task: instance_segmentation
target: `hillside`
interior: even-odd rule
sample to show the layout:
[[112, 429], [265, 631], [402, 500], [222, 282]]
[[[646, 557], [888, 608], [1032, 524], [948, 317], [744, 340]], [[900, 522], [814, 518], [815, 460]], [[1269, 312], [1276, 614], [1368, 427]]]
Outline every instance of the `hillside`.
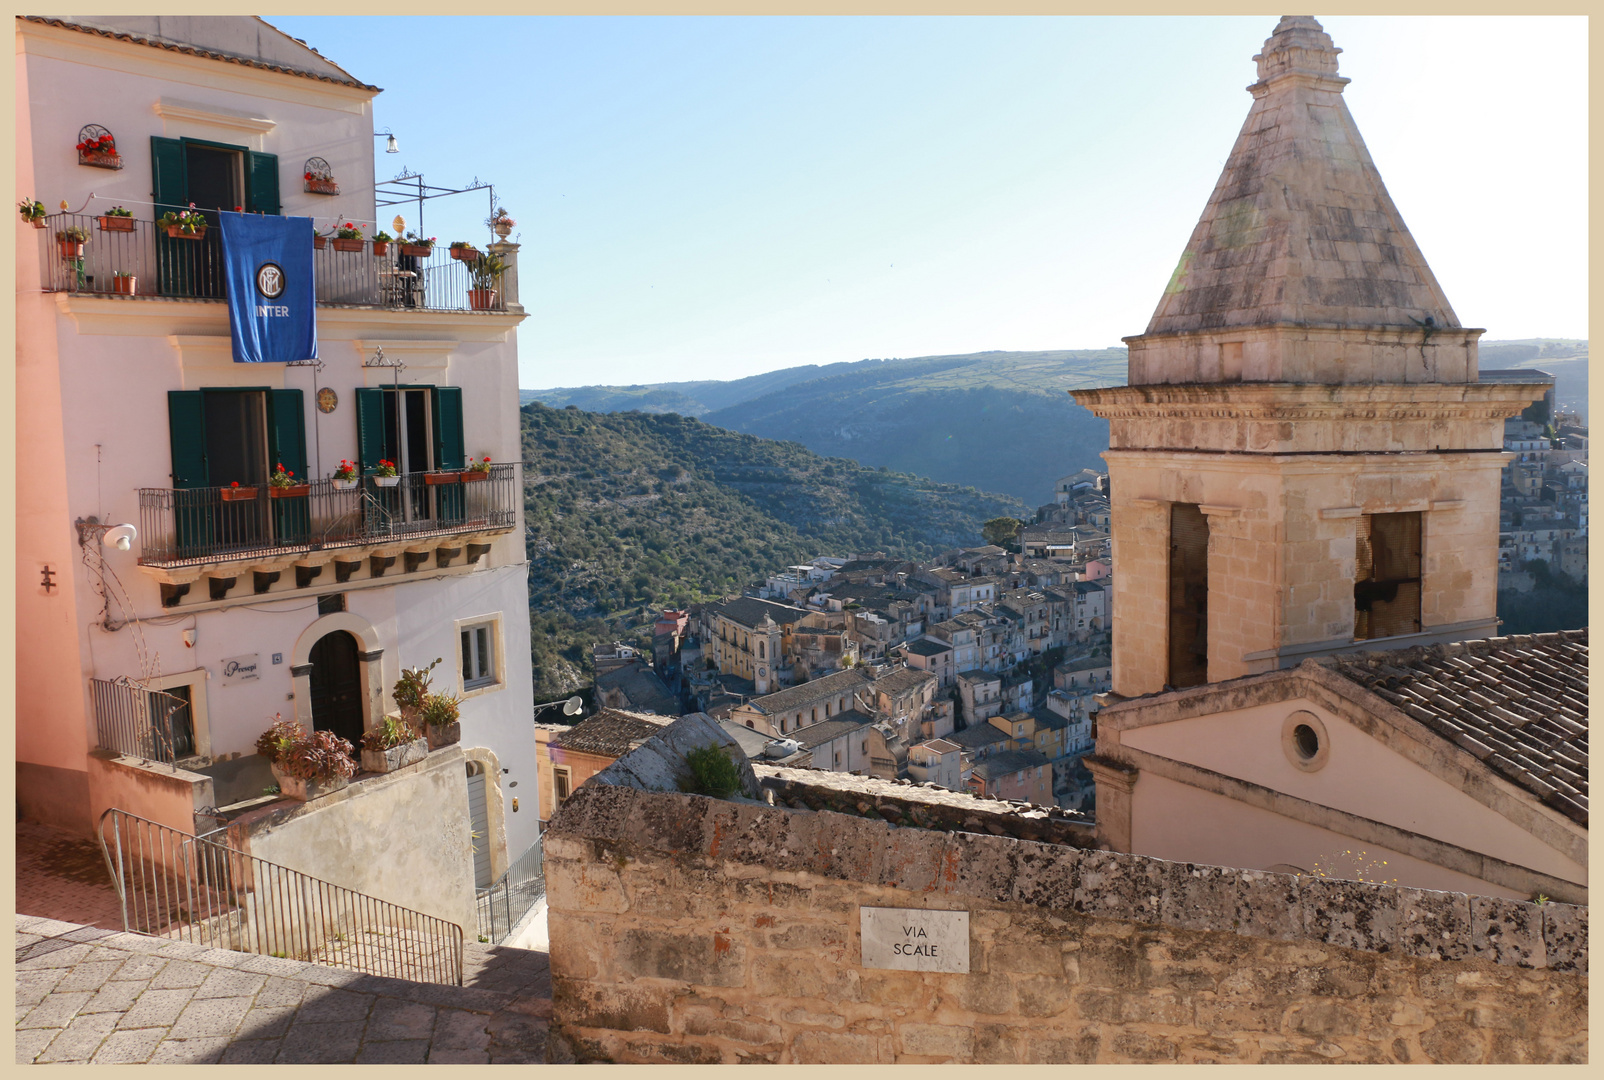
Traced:
[[585, 680], [591, 641], [640, 637], [660, 609], [727, 593], [784, 566], [819, 555], [875, 550], [917, 558], [956, 546], [981, 543], [980, 523], [995, 516], [1025, 514], [1024, 506], [1004, 496], [818, 456], [802, 446], [735, 433], [678, 414], [590, 413], [571, 408], [554, 409], [535, 403], [521, 409], [533, 663], [537, 698], [561, 696]]
[[798, 441], [817, 453], [851, 458], [865, 465], [919, 473], [939, 481], [1006, 493], [1033, 507], [1050, 500], [1055, 479], [1082, 467], [1101, 468], [1100, 452], [1107, 447], [1107, 425], [1068, 399], [1067, 389], [1124, 382], [1126, 351], [1115, 349], [994, 352], [797, 367], [726, 382], [687, 382], [628, 387], [599, 387], [521, 392], [521, 399], [605, 411], [628, 409], [696, 415], [718, 426], [768, 438]]

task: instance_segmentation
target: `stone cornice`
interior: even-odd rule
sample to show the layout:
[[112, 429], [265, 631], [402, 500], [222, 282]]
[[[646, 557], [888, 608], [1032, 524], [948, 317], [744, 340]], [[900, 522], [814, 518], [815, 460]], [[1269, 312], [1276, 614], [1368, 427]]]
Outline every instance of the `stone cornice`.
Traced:
[[1501, 419], [1518, 413], [1547, 389], [1547, 384], [1482, 383], [1337, 384], [1261, 383], [1160, 384], [1068, 390], [1076, 402], [1103, 419], [1211, 419], [1292, 421]]
[[1207, 340], [1222, 338], [1238, 341], [1253, 337], [1296, 337], [1311, 340], [1357, 340], [1372, 344], [1422, 344], [1422, 338], [1442, 342], [1469, 343], [1486, 333], [1485, 328], [1449, 326], [1422, 327], [1373, 324], [1352, 324], [1305, 322], [1267, 322], [1259, 324], [1165, 331], [1125, 336], [1121, 340], [1129, 345], [1139, 346], [1196, 339]]

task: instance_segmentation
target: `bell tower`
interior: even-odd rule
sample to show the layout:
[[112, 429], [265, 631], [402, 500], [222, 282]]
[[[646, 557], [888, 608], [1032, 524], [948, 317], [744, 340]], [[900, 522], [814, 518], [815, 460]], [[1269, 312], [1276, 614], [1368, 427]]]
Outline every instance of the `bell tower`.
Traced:
[[1249, 113], [1219, 180], [1144, 333], [1130, 338], [1128, 386], [1071, 391], [1076, 401], [1110, 422], [1109, 466], [1114, 560], [1113, 691], [1128, 697], [1293, 666], [1310, 656], [1367, 647], [1390, 648], [1495, 635], [1497, 531], [1503, 421], [1541, 394], [1540, 385], [1478, 383], [1477, 329], [1463, 328], [1394, 206], [1346, 107], [1334, 43], [1311, 16], [1282, 17], [1259, 54]]

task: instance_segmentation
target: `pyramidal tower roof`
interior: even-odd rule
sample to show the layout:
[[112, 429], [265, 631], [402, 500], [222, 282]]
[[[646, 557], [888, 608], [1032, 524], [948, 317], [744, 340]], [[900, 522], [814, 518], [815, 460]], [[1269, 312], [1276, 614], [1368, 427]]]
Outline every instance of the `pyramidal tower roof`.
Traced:
[[1344, 101], [1335, 46], [1314, 17], [1283, 16], [1256, 58], [1259, 80], [1248, 88], [1255, 99], [1212, 195], [1146, 331], [1146, 336], [1274, 326], [1458, 328], [1457, 318], [1387, 192]]

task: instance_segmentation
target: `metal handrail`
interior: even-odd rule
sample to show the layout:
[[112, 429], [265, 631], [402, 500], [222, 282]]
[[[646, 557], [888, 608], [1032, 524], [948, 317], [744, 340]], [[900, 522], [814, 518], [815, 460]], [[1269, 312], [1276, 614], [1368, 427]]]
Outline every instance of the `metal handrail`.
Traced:
[[491, 886], [476, 890], [479, 936], [499, 944], [510, 934], [512, 929], [545, 894], [542, 841], [538, 838]]
[[381, 976], [459, 986], [463, 984], [463, 930], [460, 925], [363, 894], [111, 807], [100, 816], [99, 841], [118, 897], [125, 931], [247, 953], [292, 958]]

